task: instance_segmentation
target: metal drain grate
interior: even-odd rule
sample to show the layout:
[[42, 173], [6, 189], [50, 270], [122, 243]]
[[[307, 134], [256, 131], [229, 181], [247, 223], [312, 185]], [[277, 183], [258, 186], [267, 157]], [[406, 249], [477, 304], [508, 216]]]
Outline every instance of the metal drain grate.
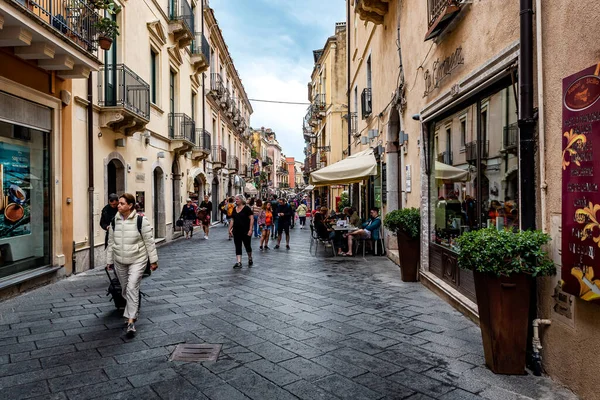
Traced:
[[171, 357], [170, 361], [198, 362], [209, 361], [217, 361], [219, 355], [222, 347], [222, 344], [180, 344], [175, 349]]

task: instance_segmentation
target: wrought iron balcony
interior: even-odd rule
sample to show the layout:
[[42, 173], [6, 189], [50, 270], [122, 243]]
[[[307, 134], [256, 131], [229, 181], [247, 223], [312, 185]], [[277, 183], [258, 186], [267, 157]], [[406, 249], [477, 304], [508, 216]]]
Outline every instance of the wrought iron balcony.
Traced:
[[451, 151], [444, 151], [446, 152], [439, 153], [437, 159], [437, 161], [448, 165], [452, 165], [453, 162], [452, 153]]
[[192, 57], [191, 56], [191, 61], [195, 70], [195, 73], [203, 73], [209, 68], [210, 64], [210, 46], [205, 36], [201, 32], [197, 32], [191, 44], [190, 48]]
[[279, 167], [277, 170], [277, 172], [278, 174], [287, 175], [289, 174], [289, 170], [288, 172], [287, 168]]
[[[87, 78], [91, 70], [98, 70], [101, 64], [97, 58], [98, 32], [96, 26], [101, 18], [91, 0], [8, 0], [1, 3], [9, 3], [20, 10], [10, 10], [14, 7], [4, 5], [0, 8], [2, 36], [1, 41], [3, 47], [13, 47], [15, 55], [23, 59], [35, 61], [40, 68], [55, 72], [62, 79]], [[57, 41], [57, 36], [63, 39]], [[44, 29], [40, 30], [41, 25]]]
[[229, 171], [238, 173], [237, 172], [239, 171], [239, 158], [236, 156], [229, 156], [228, 163], [228, 167]]
[[231, 95], [228, 89], [224, 89], [224, 90], [218, 99], [219, 104], [222, 109], [226, 111], [230, 109], [231, 102], [230, 104]]
[[429, 29], [425, 37], [426, 41], [434, 38], [440, 35], [457, 15], [461, 9], [461, 2], [457, 0], [427, 0], [428, 4], [428, 14], [429, 20], [428, 25]]
[[223, 146], [217, 145], [213, 145], [212, 148], [212, 156], [213, 168], [216, 169], [220, 169], [224, 167], [226, 165], [227, 161], [227, 151]]
[[175, 41], [178, 43], [179, 48], [182, 48], [188, 45], [192, 42], [195, 32], [195, 20], [192, 7], [187, 0], [168, 0], [169, 4], [169, 17], [170, 21], [169, 26], [169, 33], [173, 33]]
[[195, 123], [193, 119], [184, 113], [171, 113], [168, 115], [169, 121], [169, 137], [175, 145], [173, 150], [177, 153], [180, 153], [191, 150], [196, 144], [196, 134]]
[[273, 164], [273, 160], [269, 157], [268, 156], [264, 158], [262, 163], [263, 167], [266, 166], [272, 165]]
[[[465, 148], [466, 158], [467, 163], [474, 165], [477, 163], [478, 147], [478, 141], [472, 141], [465, 144]], [[489, 152], [489, 141], [483, 142], [482, 154], [482, 159], [487, 159]]]
[[211, 73], [211, 80], [210, 84], [211, 84], [209, 93], [208, 94], [214, 96], [212, 97], [218, 98], [223, 95], [224, 92], [225, 94], [225, 88], [221, 74], [217, 73]]
[[243, 177], [249, 177], [248, 172], [248, 165], [246, 164], [241, 164], [241, 168], [239, 174]]
[[516, 122], [505, 127], [504, 128], [503, 147], [505, 151], [510, 152], [514, 152], [516, 153], [518, 145], [518, 125]]
[[317, 94], [314, 99], [312, 104], [313, 112], [313, 116], [317, 117], [318, 118], [322, 118], [325, 116], [326, 104], [326, 97], [324, 93], [322, 94]]
[[210, 154], [211, 150], [211, 136], [209, 132], [204, 129], [196, 129], [196, 141], [197, 139], [196, 145], [192, 150], [192, 158], [197, 161], [203, 160], [207, 158]]
[[371, 88], [364, 88], [361, 94], [361, 101], [362, 119], [366, 119], [367, 118], [371, 115], [372, 111], [372, 95]]
[[126, 135], [131, 135], [144, 129], [150, 118], [150, 85], [124, 64], [103, 65], [98, 72], [98, 105], [102, 108], [99, 126], [108, 128]]

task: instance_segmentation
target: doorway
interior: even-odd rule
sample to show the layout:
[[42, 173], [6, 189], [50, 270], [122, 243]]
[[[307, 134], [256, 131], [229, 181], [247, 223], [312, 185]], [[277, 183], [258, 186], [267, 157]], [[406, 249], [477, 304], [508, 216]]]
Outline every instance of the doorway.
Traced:
[[166, 235], [165, 212], [165, 202], [164, 198], [165, 190], [165, 186], [164, 182], [165, 178], [163, 170], [159, 167], [156, 167], [153, 174], [153, 204], [154, 234], [155, 238], [164, 238]]
[[107, 194], [113, 194], [122, 195], [125, 191], [125, 167], [121, 161], [121, 160], [115, 158], [110, 161], [107, 165]]
[[172, 188], [173, 198], [172, 215], [173, 227], [175, 231], [181, 231], [181, 227], [177, 227], [175, 222], [178, 218], [180, 214], [182, 198], [181, 200], [181, 177], [179, 165], [177, 160], [174, 160], [172, 167]]
[[216, 222], [219, 218], [219, 212], [218, 206], [220, 202], [219, 195], [219, 182], [217, 177], [214, 177], [213, 181], [212, 182], [212, 193], [213, 213], [212, 220]]

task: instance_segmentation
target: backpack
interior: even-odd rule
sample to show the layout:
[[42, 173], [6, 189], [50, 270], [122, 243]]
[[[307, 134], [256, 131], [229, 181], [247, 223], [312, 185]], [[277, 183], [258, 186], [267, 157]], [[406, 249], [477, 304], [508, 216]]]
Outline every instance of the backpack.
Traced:
[[227, 210], [227, 216], [230, 217], [232, 216], [233, 212], [233, 211], [235, 207], [234, 203], [228, 203]]
[[[139, 233], [143, 240], [142, 230], [143, 216], [139, 215], [137, 215], [137, 229]], [[143, 278], [151, 276], [152, 271], [151, 269], [151, 265], [149, 259], [147, 261], [145, 270], [142, 276]], [[115, 227], [115, 220], [114, 218], [111, 222], [111, 227], [114, 233]]]

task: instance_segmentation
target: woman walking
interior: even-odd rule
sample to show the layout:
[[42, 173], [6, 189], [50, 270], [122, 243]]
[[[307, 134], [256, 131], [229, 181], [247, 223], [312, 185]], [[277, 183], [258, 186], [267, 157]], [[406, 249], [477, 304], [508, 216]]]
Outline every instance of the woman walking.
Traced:
[[189, 197], [186, 204], [183, 207], [179, 218], [183, 220], [183, 229], [186, 239], [191, 239], [193, 235], [194, 222], [197, 218], [196, 212], [196, 208], [192, 202], [192, 201]]
[[259, 225], [262, 230], [262, 235], [260, 241], [260, 250], [266, 249], [265, 250], [269, 249], [268, 245], [269, 239], [271, 232], [271, 228], [273, 224], [273, 217], [272, 206], [270, 202], [266, 201], [263, 204], [262, 210], [259, 216]]
[[307, 216], [308, 209], [305, 202], [303, 201], [298, 207], [296, 211], [298, 215], [300, 227], [300, 229], [304, 229], [306, 222], [306, 214]]
[[258, 220], [260, 215], [262, 211], [262, 200], [258, 199], [254, 202], [252, 201], [250, 205], [251, 205], [253, 211], [254, 217], [254, 234], [255, 238], [259, 238], [261, 235]]
[[248, 256], [248, 265], [250, 268], [253, 264], [251, 244], [253, 221], [254, 217], [252, 209], [246, 204], [246, 198], [242, 195], [235, 195], [235, 206], [232, 212], [230, 220], [229, 234], [233, 237], [236, 251], [236, 257], [237, 261], [233, 268], [236, 269], [242, 268], [242, 245], [244, 246]]
[[132, 337], [137, 333], [134, 324], [138, 317], [139, 309], [140, 285], [144, 271], [149, 260], [152, 272], [158, 268], [158, 258], [151, 227], [147, 218], [138, 215], [134, 208], [135, 204], [135, 198], [132, 194], [126, 193], [119, 197], [118, 212], [114, 220], [114, 227], [109, 232], [109, 237], [107, 257], [107, 267], [113, 264], [122, 288], [122, 294], [127, 302], [123, 316], [127, 319], [127, 336]]

